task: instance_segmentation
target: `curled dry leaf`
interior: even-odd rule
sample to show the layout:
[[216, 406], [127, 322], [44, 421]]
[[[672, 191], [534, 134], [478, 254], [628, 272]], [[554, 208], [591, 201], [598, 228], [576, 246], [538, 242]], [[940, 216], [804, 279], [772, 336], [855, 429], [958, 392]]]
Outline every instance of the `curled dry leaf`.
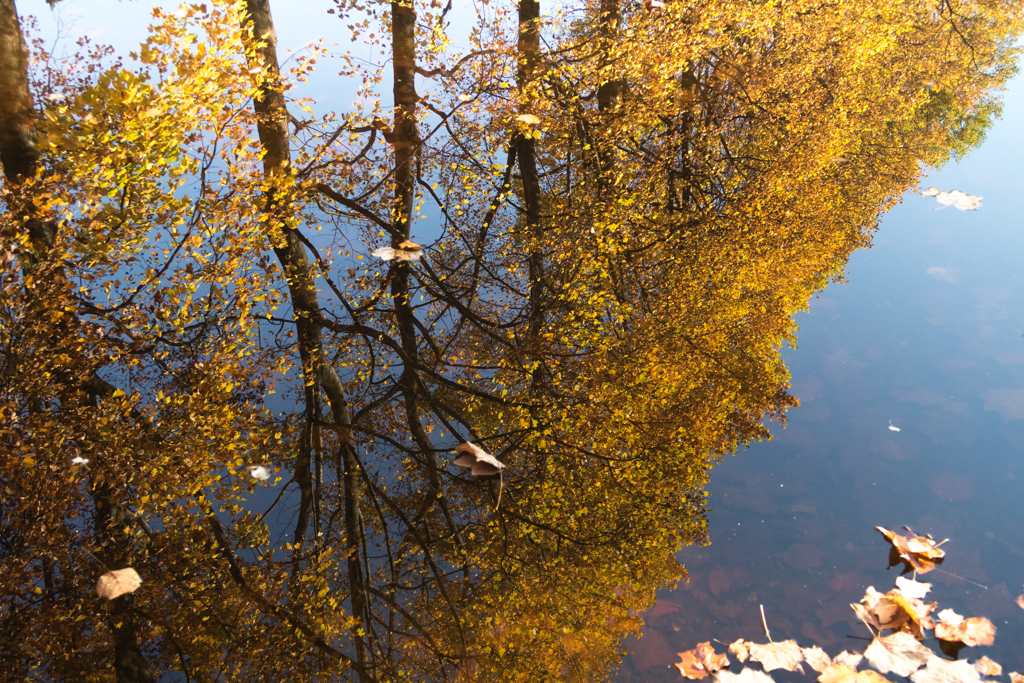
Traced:
[[927, 667], [914, 673], [911, 677], [912, 683], [980, 683], [981, 679], [978, 671], [966, 661], [949, 661], [936, 656], [928, 660]]
[[965, 619], [950, 609], [946, 609], [938, 614], [939, 620], [935, 627], [935, 634], [937, 638], [951, 642], [961, 642], [968, 646], [993, 645], [996, 628], [988, 619], [981, 617], [973, 617]]
[[895, 589], [884, 595], [869, 586], [862, 602], [850, 605], [864, 623], [876, 630], [890, 629], [896, 631], [906, 631], [921, 641], [924, 637], [923, 630], [934, 628], [935, 624], [929, 614], [936, 608], [937, 603], [925, 604], [921, 600], [907, 597], [899, 590]]
[[741, 639], [729, 645], [729, 649], [742, 663], [748, 658], [761, 663], [765, 671], [771, 671], [777, 669], [785, 669], [791, 671], [803, 671], [799, 664], [803, 659], [803, 654], [800, 648], [794, 640], [788, 640], [783, 642], [764, 644], [759, 644]]
[[454, 460], [453, 464], [457, 466], [470, 469], [472, 476], [487, 476], [499, 474], [506, 467], [492, 455], [486, 452], [477, 445], [466, 442], [456, 447], [455, 451], [463, 453]]
[[845, 651], [843, 651], [833, 659], [833, 665], [844, 666], [851, 669], [856, 669], [863, 657], [860, 653]]
[[682, 661], [673, 664], [684, 677], [699, 680], [715, 673], [728, 666], [729, 662], [726, 653], [716, 654], [709, 642], [699, 643], [694, 650], [678, 653]]
[[141, 578], [135, 569], [129, 567], [104, 573], [98, 580], [95, 590], [100, 597], [108, 600], [112, 600], [122, 595], [133, 592], [141, 585]]
[[833, 664], [832, 660], [821, 648], [817, 646], [802, 649], [802, 653], [804, 660], [808, 663], [811, 668], [820, 673]]
[[1002, 673], [1002, 666], [987, 657], [981, 657], [974, 665], [978, 672], [984, 676], [1000, 676]]
[[727, 670], [723, 670], [714, 674], [714, 680], [718, 683], [774, 683], [773, 679], [763, 672], [748, 668], [746, 668], [737, 673], [733, 673]]
[[859, 672], [853, 668], [843, 665], [833, 665], [821, 673], [817, 680], [821, 683], [884, 683], [888, 681], [885, 677], [878, 673], [870, 670]]
[[870, 663], [874, 667], [884, 674], [891, 672], [903, 677], [909, 676], [927, 663], [930, 658], [935, 656], [932, 651], [920, 643], [911, 634], [899, 632], [886, 637], [876, 637], [865, 651], [864, 656]]
[[930, 536], [919, 536], [906, 526], [907, 533], [905, 537], [882, 527], [875, 527], [892, 545], [888, 569], [901, 562], [905, 565], [903, 574], [913, 571], [920, 573], [927, 573], [944, 560], [945, 553], [938, 546], [945, 542], [936, 543]]

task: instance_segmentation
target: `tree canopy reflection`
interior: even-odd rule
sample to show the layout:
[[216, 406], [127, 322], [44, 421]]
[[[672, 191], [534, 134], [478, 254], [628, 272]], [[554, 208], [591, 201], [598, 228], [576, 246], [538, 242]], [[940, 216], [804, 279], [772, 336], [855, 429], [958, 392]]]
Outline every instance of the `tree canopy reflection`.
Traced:
[[[795, 338], [792, 316], [869, 241], [877, 218], [915, 183], [923, 163], [937, 165], [977, 144], [999, 107], [993, 93], [1013, 72], [1019, 3], [665, 1], [662, 6], [601, 0], [578, 5], [482, 3], [459, 51], [449, 40], [449, 4], [340, 2], [323, 35], [385, 47], [380, 67], [344, 52], [342, 77], [363, 85], [354, 110], [332, 111], [289, 94], [318, 61], [340, 57], [316, 46], [281, 71], [268, 1], [218, 1], [155, 14], [149, 40], [126, 62], [85, 43], [80, 61], [59, 63], [26, 38], [11, 0], [0, 0], [0, 153], [3, 163], [0, 432], [2, 447], [0, 665], [12, 680], [593, 680], [612, 672], [656, 589], [686, 576], [672, 556], [681, 545], [706, 542], [704, 486], [715, 460], [758, 438], [794, 404], [778, 349]], [[450, 467], [450, 452], [465, 441], [477, 444], [507, 466], [499, 480]], [[92, 592], [99, 575], [125, 566], [142, 576], [140, 589], [105, 603]], [[421, 258], [376, 259], [374, 249], [413, 252], [409, 240], [423, 245]]]

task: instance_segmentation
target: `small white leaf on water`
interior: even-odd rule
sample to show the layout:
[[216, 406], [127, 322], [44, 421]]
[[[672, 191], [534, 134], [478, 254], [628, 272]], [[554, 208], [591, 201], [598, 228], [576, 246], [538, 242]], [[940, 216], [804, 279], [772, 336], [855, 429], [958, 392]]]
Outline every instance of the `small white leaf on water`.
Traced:
[[246, 468], [250, 476], [255, 479], [262, 481], [268, 480], [270, 476], [270, 472], [267, 466], [263, 465], [251, 465]]
[[901, 428], [894, 426], [890, 419], [888, 429], [895, 432], [900, 432]]
[[90, 461], [89, 459], [79, 456], [75, 456], [70, 459], [70, 464], [73, 466], [82, 466], [87, 465]]

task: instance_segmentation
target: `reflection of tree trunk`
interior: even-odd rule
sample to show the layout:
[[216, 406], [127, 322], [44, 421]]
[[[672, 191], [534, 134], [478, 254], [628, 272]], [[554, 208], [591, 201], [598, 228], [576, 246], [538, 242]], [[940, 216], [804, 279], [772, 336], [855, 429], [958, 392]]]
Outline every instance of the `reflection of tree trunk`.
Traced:
[[[37, 136], [34, 105], [28, 86], [28, 53], [13, 0], [0, 0], [0, 160], [12, 200], [11, 213], [23, 214], [35, 255], [30, 259], [22, 259], [22, 266], [27, 269], [35, 269], [56, 241], [54, 225], [44, 217], [37, 215], [30, 197], [18, 196], [24, 189], [23, 183], [36, 177], [40, 170], [41, 155], [36, 145]], [[113, 608], [107, 617], [114, 641], [114, 667], [118, 683], [155, 683], [156, 677], [138, 646], [137, 623], [131, 594], [113, 600]], [[121, 504], [113, 501], [110, 488], [100, 484], [91, 491], [97, 511], [93, 528], [106, 569], [122, 568], [127, 565], [129, 551], [127, 534], [122, 531], [128, 517]], [[82, 392], [97, 396], [111, 393], [113, 388], [85, 364], [72, 363], [78, 374], [62, 372], [61, 406], [67, 411], [77, 405]], [[31, 292], [31, 309], [74, 310], [60, 302], [67, 300], [67, 280], [58, 262]], [[67, 336], [71, 327], [77, 327], [77, 316], [65, 314], [59, 326], [50, 325], [55, 336]], [[16, 236], [0, 234], [0, 240], [7, 241]]]
[[[601, 0], [599, 19], [600, 23], [599, 34], [604, 54], [602, 67], [609, 68], [620, 56], [616, 54], [621, 18], [619, 0]], [[619, 103], [622, 83], [620, 79], [611, 79], [600, 84], [597, 95], [599, 110], [602, 116], [602, 127], [608, 126], [612, 113]], [[602, 140], [598, 148], [599, 162], [602, 182], [606, 182], [612, 168], [613, 158], [610, 148], [610, 140]]]
[[[530, 299], [529, 325], [531, 342], [535, 344], [544, 322], [544, 312], [542, 303], [544, 271], [540, 242], [543, 235], [541, 216], [541, 190], [536, 155], [535, 138], [519, 135], [517, 152], [522, 181], [528, 236], [532, 244], [529, 257]], [[520, 95], [520, 113], [531, 113], [532, 92], [540, 61], [540, 8], [538, 0], [520, 0], [519, 5], [519, 33], [518, 40], [519, 62], [517, 78]]]
[[[349, 409], [343, 386], [324, 354], [319, 320], [321, 315], [314, 275], [299, 233], [289, 223], [291, 218], [288, 200], [272, 185], [268, 199], [268, 212], [278, 218], [270, 236], [286, 277], [298, 333], [298, 346], [305, 383], [307, 421], [299, 458], [296, 463], [296, 479], [300, 487], [300, 528], [295, 529], [297, 541], [304, 537], [309, 514], [319, 520], [318, 481], [314, 486], [310, 472], [320, 419], [320, 390], [327, 395], [333, 418], [341, 433], [341, 454], [345, 512], [346, 547], [352, 615], [359, 621], [365, 621], [367, 611], [360, 552], [362, 532], [359, 505], [359, 472], [354, 443], [352, 439]], [[268, 0], [246, 0], [247, 11], [252, 22], [255, 38], [266, 43], [261, 50], [265, 80], [254, 102], [259, 137], [265, 151], [264, 174], [270, 180], [291, 173], [290, 139], [286, 104], [280, 82], [280, 74], [276, 51], [276, 36]], [[360, 676], [364, 677], [367, 655], [365, 636], [359, 633], [369, 625], [357, 623], [352, 628]]]

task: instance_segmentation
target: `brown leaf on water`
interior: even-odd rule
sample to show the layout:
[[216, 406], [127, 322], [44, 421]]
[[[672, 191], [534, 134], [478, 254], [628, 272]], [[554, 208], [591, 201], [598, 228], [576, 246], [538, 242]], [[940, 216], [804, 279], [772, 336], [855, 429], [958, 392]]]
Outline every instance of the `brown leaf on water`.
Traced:
[[966, 661], [949, 661], [936, 656], [928, 660], [927, 667], [914, 673], [911, 677], [912, 683], [980, 683], [981, 679], [978, 671]]
[[1011, 683], [1024, 683], [1024, 675], [1017, 672], [1011, 672], [1009, 675]]
[[923, 630], [935, 627], [934, 621], [929, 615], [936, 608], [937, 603], [925, 604], [921, 600], [907, 597], [899, 589], [895, 589], [884, 595], [880, 593], [872, 587], [868, 587], [865, 596], [860, 603], [850, 604], [858, 616], [867, 626], [879, 631], [886, 629], [908, 632], [918, 639], [923, 641], [924, 635]]
[[774, 683], [773, 679], [763, 672], [748, 668], [746, 668], [735, 674], [726, 670], [720, 671], [714, 675], [714, 680], [718, 683]]
[[929, 536], [918, 536], [908, 527], [904, 527], [907, 531], [907, 535], [903, 536], [882, 527], [875, 527], [892, 545], [889, 561], [889, 569], [900, 563], [904, 564], [903, 574], [913, 571], [920, 573], [928, 573], [944, 560], [945, 552], [937, 547], [946, 541], [938, 543]]
[[814, 646], [810, 648], [804, 648], [802, 652], [804, 660], [808, 663], [811, 668], [820, 673], [832, 665], [832, 660], [821, 648]]
[[457, 466], [470, 469], [472, 476], [495, 476], [505, 469], [505, 465], [475, 444], [467, 442], [457, 446], [454, 450], [461, 453], [452, 463]]
[[859, 672], [854, 669], [844, 665], [833, 665], [821, 673], [817, 680], [821, 683], [885, 683], [890, 680], [876, 672], [869, 670]]
[[729, 645], [729, 650], [742, 662], [749, 658], [762, 664], [766, 672], [778, 669], [803, 672], [800, 663], [804, 658], [801, 649], [793, 639], [777, 643], [759, 644], [741, 639]]
[[716, 654], [709, 642], [699, 643], [694, 650], [678, 653], [682, 661], [673, 664], [684, 677], [692, 679], [702, 679], [719, 671], [723, 668], [728, 666], [729, 662], [726, 653]]
[[949, 608], [939, 613], [939, 621], [935, 627], [935, 636], [942, 640], [952, 642], [961, 642], [968, 646], [993, 645], [996, 628], [988, 619], [981, 617], [973, 617], [965, 619]]
[[974, 663], [975, 668], [984, 676], [1000, 676], [1002, 673], [1002, 666], [987, 657], [982, 657]]
[[896, 580], [897, 589], [905, 596], [910, 599], [923, 599], [930, 589], [932, 584], [928, 583], [919, 582], [899, 576]]
[[1024, 593], [1023, 593], [1016, 598], [1016, 604], [1023, 609], [1024, 609]]
[[935, 656], [932, 651], [920, 643], [911, 634], [899, 632], [883, 638], [879, 637], [874, 639], [864, 653], [864, 657], [877, 669], [884, 674], [892, 672], [902, 677], [910, 676], [914, 672], [927, 663], [929, 659]]

